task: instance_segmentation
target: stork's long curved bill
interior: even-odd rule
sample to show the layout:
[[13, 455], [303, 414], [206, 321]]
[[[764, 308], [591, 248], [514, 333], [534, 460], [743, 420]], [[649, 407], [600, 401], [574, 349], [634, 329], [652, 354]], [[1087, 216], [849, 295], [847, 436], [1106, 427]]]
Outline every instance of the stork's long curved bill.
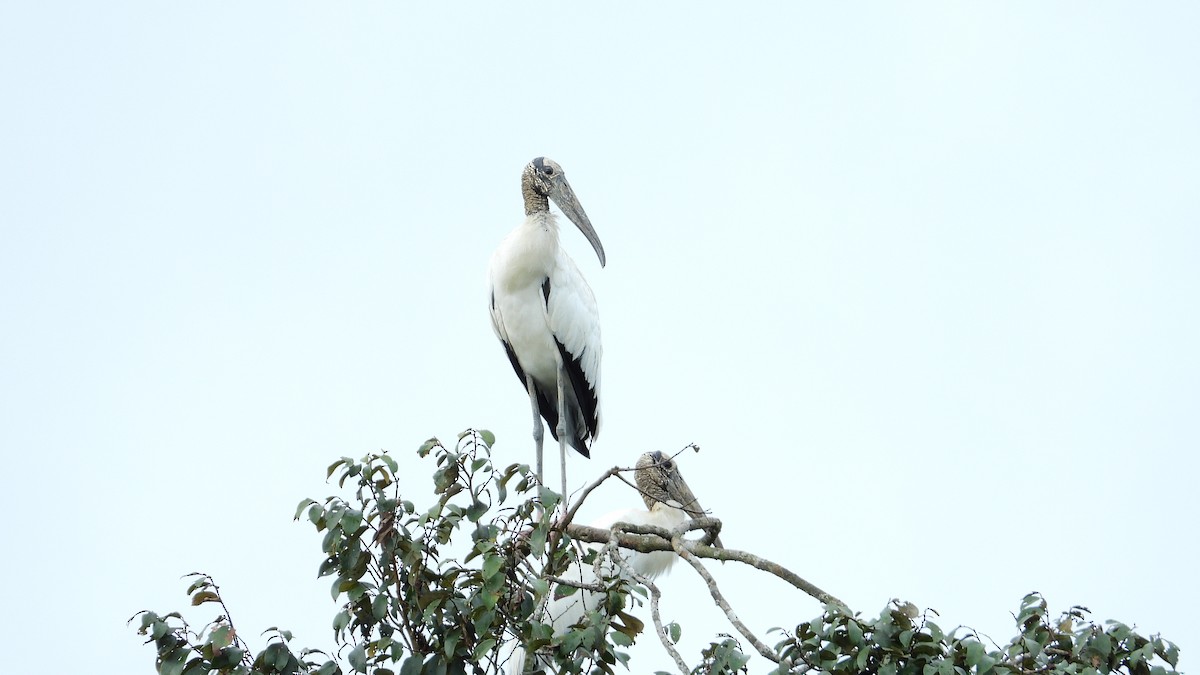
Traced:
[[706, 515], [692, 491], [677, 471], [671, 473], [669, 479], [664, 487], [668, 495], [686, 512], [693, 517], [702, 517]]
[[[694, 518], [700, 518], [708, 515], [702, 507], [678, 470], [670, 471], [669, 477], [664, 487], [671, 499], [677, 502], [680, 508]], [[718, 535], [713, 544], [719, 548], [724, 548]]]
[[603, 247], [598, 236], [569, 184], [559, 173], [560, 179], [554, 182], [549, 197], [578, 228], [592, 245], [599, 259], [601, 266], [605, 266], [606, 259]]

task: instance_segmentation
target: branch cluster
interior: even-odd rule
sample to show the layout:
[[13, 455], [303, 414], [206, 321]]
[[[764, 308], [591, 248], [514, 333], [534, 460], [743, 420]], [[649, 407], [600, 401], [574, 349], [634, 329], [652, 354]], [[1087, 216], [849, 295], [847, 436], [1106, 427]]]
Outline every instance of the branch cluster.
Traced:
[[[945, 632], [911, 604], [894, 601], [873, 620], [852, 612], [841, 600], [780, 565], [749, 552], [713, 547], [722, 524], [714, 518], [697, 518], [673, 530], [619, 523], [606, 531], [572, 522], [582, 502], [600, 483], [633, 470], [614, 467], [582, 491], [577, 501], [564, 510], [560, 495], [538, 484], [526, 465], [497, 468], [490, 461], [491, 433], [468, 429], [451, 448], [432, 438], [418, 449], [418, 457], [435, 462], [433, 504], [423, 510], [400, 493], [400, 464], [386, 453], [336, 460], [326, 474], [350, 495], [302, 501], [295, 511], [323, 534], [318, 575], [331, 578], [330, 594], [342, 603], [332, 622], [338, 652], [293, 648], [289, 631], [268, 628], [266, 645], [254, 655], [235, 628], [214, 580], [197, 573], [187, 591], [193, 604], [219, 606], [218, 616], [194, 632], [179, 613], [142, 612], [130, 619], [155, 647], [157, 672], [167, 675], [235, 674], [340, 675], [353, 672], [380, 675], [439, 675], [501, 673], [517, 644], [528, 653], [546, 656], [560, 673], [609, 672], [630, 658], [623, 650], [645, 629], [642, 622], [625, 610], [647, 595], [654, 631], [681, 674], [749, 672], [750, 655], [743, 650], [742, 640], [778, 674], [818, 671], [835, 675], [1093, 675], [1175, 675], [1179, 649], [1158, 636], [1144, 637], [1119, 622], [1098, 627], [1079, 606], [1050, 621], [1045, 601], [1037, 594], [1026, 596], [1016, 617], [1019, 634], [1006, 645], [988, 644], [971, 630]], [[664, 622], [659, 612], [660, 588], [635, 572], [622, 551], [673, 551], [699, 574], [736, 635], [716, 635], [692, 667], [678, 650], [681, 626]], [[741, 620], [702, 561], [733, 561], [770, 573], [818, 602], [825, 610], [769, 644]], [[559, 633], [545, 621], [544, 608], [552, 598], [576, 592], [596, 594], [602, 601], [579, 624]], [[593, 564], [595, 582], [569, 581], [566, 570]], [[695, 530], [703, 533], [699, 540], [684, 537]]]

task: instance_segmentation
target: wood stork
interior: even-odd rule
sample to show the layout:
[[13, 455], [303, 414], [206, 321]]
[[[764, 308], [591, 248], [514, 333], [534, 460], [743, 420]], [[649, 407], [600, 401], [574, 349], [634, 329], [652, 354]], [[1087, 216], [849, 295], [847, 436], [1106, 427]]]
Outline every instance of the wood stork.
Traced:
[[[676, 461], [664, 453], [655, 451], [641, 455], [636, 465], [635, 482], [646, 505], [646, 509], [634, 508], [612, 512], [591, 523], [593, 527], [607, 529], [618, 523], [655, 526], [672, 529], [691, 519], [703, 516], [705, 512], [680, 473]], [[544, 621], [553, 625], [555, 635], [562, 635], [588, 613], [602, 607], [606, 597], [602, 594], [581, 588], [573, 594], [555, 598], [548, 603]], [[617, 549], [637, 574], [652, 580], [668, 572], [679, 557], [673, 552], [661, 551], [645, 553], [623, 549]], [[574, 563], [561, 578], [590, 585], [596, 581], [594, 565]], [[518, 645], [509, 661], [507, 668], [510, 675], [518, 675], [524, 671], [526, 656], [524, 649]], [[611, 578], [619, 575], [628, 578], [627, 574], [610, 560], [602, 562], [602, 576]], [[552, 663], [542, 656], [541, 667], [549, 669]], [[718, 538], [713, 545], [722, 546]]]
[[495, 332], [503, 344], [513, 368], [528, 393], [533, 415], [538, 479], [543, 480], [543, 417], [560, 446], [563, 498], [567, 498], [566, 471], [566, 444], [590, 458], [589, 441], [596, 439], [600, 423], [599, 395], [601, 348], [598, 314], [594, 296], [575, 263], [560, 246], [557, 220], [548, 208], [551, 199], [590, 241], [603, 268], [606, 254], [597, 235], [558, 163], [540, 156], [526, 166], [521, 179], [526, 218], [494, 251], [489, 269], [491, 321]]

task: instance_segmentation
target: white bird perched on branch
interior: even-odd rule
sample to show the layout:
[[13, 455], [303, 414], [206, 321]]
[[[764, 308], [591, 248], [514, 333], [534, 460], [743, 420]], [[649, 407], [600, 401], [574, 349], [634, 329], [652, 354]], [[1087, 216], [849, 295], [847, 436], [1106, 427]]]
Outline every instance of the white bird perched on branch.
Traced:
[[[635, 483], [646, 505], [646, 509], [634, 508], [609, 513], [592, 523], [593, 527], [608, 529], [619, 523], [654, 526], [671, 530], [692, 519], [704, 516], [705, 512], [680, 473], [676, 462], [666, 454], [655, 451], [641, 455], [636, 465]], [[603, 606], [606, 595], [583, 587], [597, 583], [594, 565], [574, 563], [561, 578], [581, 585], [577, 592], [559, 597], [552, 589], [552, 599], [546, 607], [544, 621], [552, 624], [555, 635], [562, 635], [588, 613]], [[668, 572], [678, 557], [674, 552], [658, 551], [647, 553], [625, 549], [617, 549], [632, 571], [642, 577], [652, 580]], [[508, 663], [508, 674], [513, 675], [524, 673], [526, 655], [524, 649], [518, 645]], [[601, 562], [602, 577], [610, 578], [619, 576], [629, 579], [628, 573], [619, 568], [609, 559]], [[544, 657], [539, 657], [542, 667], [550, 668], [553, 664]], [[717, 537], [713, 545], [720, 547], [721, 543]]]
[[599, 396], [601, 350], [599, 320], [594, 296], [575, 263], [560, 246], [557, 220], [548, 208], [551, 199], [590, 241], [603, 268], [606, 256], [599, 239], [558, 163], [540, 156], [527, 165], [521, 177], [526, 219], [502, 241], [492, 256], [489, 272], [491, 323], [529, 397], [533, 414], [538, 480], [543, 481], [542, 417], [560, 446], [563, 498], [567, 496], [566, 473], [566, 444], [590, 458], [589, 442], [597, 436], [600, 423]]

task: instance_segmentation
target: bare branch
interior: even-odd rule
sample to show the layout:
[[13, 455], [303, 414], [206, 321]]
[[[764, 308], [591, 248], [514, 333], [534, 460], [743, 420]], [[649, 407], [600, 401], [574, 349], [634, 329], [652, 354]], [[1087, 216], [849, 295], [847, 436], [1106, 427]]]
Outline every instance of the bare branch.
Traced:
[[729, 621], [755, 648], [762, 656], [776, 663], [780, 661], [779, 656], [752, 633], [738, 617], [721, 593], [714, 578], [692, 552], [688, 551], [680, 537], [676, 536], [672, 541], [675, 552], [695, 569], [705, 581], [712, 597], [723, 611]]
[[[703, 518], [690, 521], [680, 526], [678, 533], [660, 527], [635, 525], [622, 525], [622, 532], [612, 533], [608, 530], [573, 524], [567, 526], [567, 531], [574, 539], [594, 543], [606, 543], [615, 535], [619, 546], [645, 553], [657, 551], [675, 551], [670, 542], [672, 537], [697, 528], [692, 524], [697, 524], [701, 527], [708, 527], [715, 519]], [[835, 605], [849, 613], [849, 607], [842, 601], [779, 564], [745, 551], [707, 546], [698, 541], [685, 540], [680, 543], [690, 552], [701, 558], [725, 561], [736, 561], [773, 574], [824, 604]]]
[[603, 585], [596, 582], [591, 583], [572, 580], [560, 577], [552, 576], [548, 576], [544, 578], [549, 582], [560, 585], [567, 586], [599, 593], [605, 593], [608, 589]]
[[624, 468], [613, 466], [581, 491], [577, 499], [572, 503], [552, 529], [550, 535], [550, 550], [555, 550], [562, 532], [568, 530], [577, 512], [589, 494], [607, 480], [616, 475], [627, 484], [630, 483], [618, 474], [636, 470], [635, 468]]
[[648, 589], [651, 595], [651, 608], [652, 620], [659, 638], [665, 649], [671, 656], [683, 675], [688, 675], [691, 671], [682, 657], [668, 638], [666, 631], [662, 623], [659, 604], [661, 593], [657, 586], [647, 577], [641, 575], [634, 571], [622, 554], [614, 548], [610, 552], [611, 558], [633, 579]]
[[577, 498], [557, 525], [560, 527], [565, 527], [571, 523], [576, 513], [586, 498], [591, 492], [608, 479], [623, 471], [630, 471], [635, 469], [624, 468], [614, 466], [582, 490]]

